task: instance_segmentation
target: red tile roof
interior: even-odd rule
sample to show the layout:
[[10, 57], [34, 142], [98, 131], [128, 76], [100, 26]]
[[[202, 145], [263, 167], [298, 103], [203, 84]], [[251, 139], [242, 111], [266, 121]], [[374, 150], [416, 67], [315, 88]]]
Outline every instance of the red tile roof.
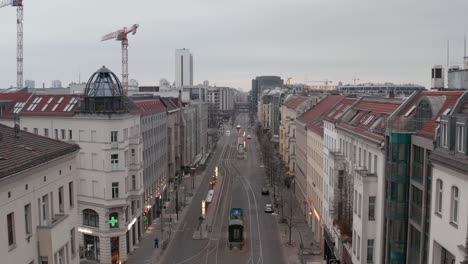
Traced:
[[135, 102], [136, 104], [140, 109], [142, 114], [150, 114], [158, 112], [166, 111], [166, 106], [160, 101], [162, 100], [151, 100], [147, 101], [139, 101]]
[[398, 126], [402, 128], [408, 123], [412, 121], [415, 116], [416, 112], [413, 110], [407, 117], [403, 116], [412, 108], [418, 104], [423, 97], [439, 97], [444, 96], [445, 100], [437, 113], [435, 113], [431, 120], [424, 124], [421, 130], [417, 134], [426, 138], [433, 139], [435, 134], [435, 131], [438, 125], [437, 120], [446, 110], [450, 108], [453, 110], [457, 102], [462, 96], [466, 92], [462, 91], [425, 91], [420, 93], [413, 99], [411, 103], [407, 104], [402, 110], [398, 118], [394, 121]]
[[165, 97], [161, 97], [160, 99], [163, 103], [165, 106], [167, 110], [167, 111], [171, 111], [176, 109], [178, 108], [176, 104], [174, 104], [173, 100], [172, 102], [172, 98]]
[[338, 123], [338, 127], [340, 127], [368, 137], [377, 140], [384, 140], [383, 135], [387, 126], [387, 119], [403, 102], [403, 100], [386, 98], [368, 98], [364, 97], [350, 108], [341, 119]]
[[79, 146], [37, 135], [23, 131], [19, 131], [19, 137], [16, 137], [13, 128], [4, 125], [0, 125], [0, 133], [2, 136], [0, 140], [0, 179], [5, 177], [22, 171], [45, 163], [46, 162], [74, 152], [79, 151]]
[[305, 123], [307, 128], [317, 133], [318, 134], [323, 135], [323, 118], [324, 114], [328, 113], [337, 103], [346, 96], [340, 95], [329, 95], [323, 99], [313, 107], [297, 118], [301, 122]]
[[10, 107], [7, 109], [5, 109], [5, 111], [0, 117], [0, 118], [4, 118], [9, 119], [13, 118], [17, 115], [14, 111], [15, 107], [18, 103], [24, 103], [28, 101], [28, 100], [32, 95], [32, 93], [0, 93], [0, 102], [3, 101], [7, 101], [12, 103]]
[[76, 95], [59, 94], [55, 95], [33, 95], [28, 101], [19, 114], [23, 115], [46, 116], [72, 116], [78, 110], [79, 106], [79, 101], [82, 95]]
[[342, 113], [348, 109], [353, 104], [357, 101], [357, 98], [346, 97], [338, 103], [336, 107], [329, 112], [323, 119], [332, 122], [336, 122], [336, 119], [340, 117]]
[[329, 95], [323, 99], [319, 102], [313, 107], [297, 118], [300, 121], [306, 123], [310, 122], [319, 118], [328, 111], [338, 102], [346, 96], [343, 95]]
[[292, 109], [296, 109], [299, 105], [308, 99], [307, 97], [301, 96], [294, 96], [288, 100], [283, 104], [287, 107]]

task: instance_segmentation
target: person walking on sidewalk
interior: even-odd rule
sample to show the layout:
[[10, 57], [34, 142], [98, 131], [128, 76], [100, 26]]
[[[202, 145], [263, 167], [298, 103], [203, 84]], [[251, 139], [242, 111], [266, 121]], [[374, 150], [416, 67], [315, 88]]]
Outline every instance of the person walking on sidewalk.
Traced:
[[159, 239], [156, 237], [154, 240], [155, 244], [155, 248], [158, 248], [159, 246]]

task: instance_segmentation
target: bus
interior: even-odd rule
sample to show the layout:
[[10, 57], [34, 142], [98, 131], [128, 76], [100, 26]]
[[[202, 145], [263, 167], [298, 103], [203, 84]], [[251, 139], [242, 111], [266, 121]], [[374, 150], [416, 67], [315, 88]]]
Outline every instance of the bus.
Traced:
[[244, 244], [244, 237], [243, 230], [244, 232], [243, 215], [243, 209], [241, 208], [231, 208], [230, 216], [229, 218], [228, 237], [230, 251], [231, 250], [235, 247], [239, 248], [241, 251]]

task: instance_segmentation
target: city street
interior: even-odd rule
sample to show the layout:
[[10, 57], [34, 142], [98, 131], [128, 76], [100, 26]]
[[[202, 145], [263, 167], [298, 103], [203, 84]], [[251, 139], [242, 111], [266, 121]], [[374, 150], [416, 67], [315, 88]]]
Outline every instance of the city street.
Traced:
[[[240, 114], [237, 118], [236, 123], [230, 129], [230, 135], [225, 134], [219, 139], [217, 149], [206, 169], [207, 173], [190, 207], [186, 208], [187, 214], [179, 225], [160, 263], [180, 264], [186, 263], [285, 263], [277, 221], [278, 215], [264, 212], [264, 205], [272, 202], [271, 195], [262, 195], [261, 190], [267, 183], [263, 168], [261, 166], [260, 154], [257, 148], [259, 147], [253, 132], [248, 129], [248, 114]], [[208, 208], [208, 214], [212, 214], [211, 220], [207, 218], [202, 224], [202, 228], [208, 228], [207, 239], [193, 239], [194, 232], [198, 230], [201, 211], [201, 200], [205, 199], [208, 191], [212, 173], [218, 165], [220, 182], [216, 189], [220, 192], [214, 195], [220, 198]], [[242, 250], [235, 248], [230, 251], [228, 241], [228, 221], [231, 208], [242, 208], [244, 212], [244, 233], [245, 243]], [[252, 139], [247, 139], [247, 153], [243, 159], [238, 159], [237, 146], [237, 138], [243, 134], [245, 128], [247, 134], [252, 135]], [[235, 125], [241, 125], [241, 132], [237, 133]]]

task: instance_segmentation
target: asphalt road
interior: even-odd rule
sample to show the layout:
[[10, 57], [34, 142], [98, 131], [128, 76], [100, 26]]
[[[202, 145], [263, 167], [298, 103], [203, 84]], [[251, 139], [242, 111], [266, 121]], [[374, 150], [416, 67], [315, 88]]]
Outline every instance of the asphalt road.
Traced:
[[[281, 243], [277, 222], [277, 216], [264, 212], [264, 204], [272, 203], [270, 191], [270, 196], [261, 195], [261, 188], [267, 185], [267, 179], [261, 167], [261, 160], [258, 149], [259, 145], [253, 132], [247, 129], [246, 133], [252, 135], [252, 139], [247, 141], [247, 152], [244, 159], [238, 159], [237, 148], [237, 139], [239, 135], [234, 127], [230, 127], [231, 135], [225, 135], [219, 139], [216, 151], [205, 171], [213, 171], [216, 165], [219, 169], [219, 174], [224, 177], [220, 192], [220, 196], [216, 207], [208, 210], [215, 210], [213, 221], [212, 231], [208, 233], [208, 239], [198, 240], [191, 239], [199, 224], [198, 220], [201, 210], [201, 200], [205, 198], [209, 188], [210, 175], [207, 173], [191, 205], [183, 222], [179, 223], [179, 228], [175, 233], [169, 246], [163, 256], [162, 263], [174, 264], [191, 263], [242, 263], [263, 264], [286, 263]], [[236, 249], [230, 250], [228, 243], [228, 222], [230, 209], [235, 207], [244, 208], [244, 226], [245, 244], [242, 250]], [[248, 114], [239, 114], [236, 120], [236, 125], [240, 124], [243, 129], [248, 127]]]

